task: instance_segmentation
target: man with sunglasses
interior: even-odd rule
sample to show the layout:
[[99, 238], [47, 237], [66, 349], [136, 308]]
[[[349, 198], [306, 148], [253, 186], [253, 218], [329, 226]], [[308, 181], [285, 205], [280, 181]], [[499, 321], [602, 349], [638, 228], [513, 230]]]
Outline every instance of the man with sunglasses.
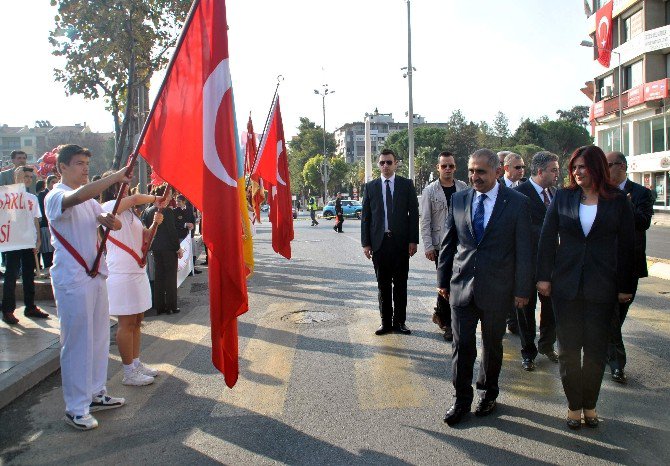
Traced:
[[[422, 240], [424, 245], [426, 258], [437, 264], [440, 246], [445, 232], [446, 219], [451, 201], [452, 194], [467, 189], [467, 184], [454, 178], [456, 167], [454, 155], [450, 152], [442, 151], [438, 157], [437, 170], [439, 174], [439, 178], [427, 186], [422, 192], [420, 226]], [[454, 340], [451, 325], [451, 309], [447, 300], [438, 294], [437, 302], [432, 319], [444, 332], [443, 337], [448, 342]]]
[[416, 253], [419, 240], [419, 220], [418, 203], [415, 189], [411, 180], [395, 175], [397, 164], [396, 154], [391, 149], [384, 149], [379, 156], [380, 178], [368, 182], [365, 186], [361, 223], [361, 241], [364, 253], [368, 259], [372, 259], [378, 285], [378, 296], [381, 319], [381, 326], [375, 331], [376, 335], [382, 335], [395, 331], [406, 335], [412, 332], [405, 326], [407, 301], [407, 283], [410, 257]]
[[504, 174], [501, 178], [501, 181], [504, 182], [507, 187], [512, 188], [517, 186], [522, 182], [528, 180], [524, 177], [525, 163], [520, 155], [509, 151], [505, 156], [504, 163]]
[[651, 191], [643, 186], [628, 179], [627, 174], [627, 164], [625, 155], [620, 152], [611, 152], [606, 155], [611, 181], [618, 186], [629, 198], [633, 207], [635, 227], [634, 266], [633, 274], [634, 278], [633, 297], [627, 304], [617, 304], [613, 318], [611, 336], [608, 351], [608, 357], [612, 380], [624, 384], [627, 380], [624, 370], [626, 362], [626, 354], [623, 342], [621, 330], [629, 308], [635, 296], [639, 279], [648, 276], [646, 257], [646, 230], [650, 228], [653, 211], [653, 199]]

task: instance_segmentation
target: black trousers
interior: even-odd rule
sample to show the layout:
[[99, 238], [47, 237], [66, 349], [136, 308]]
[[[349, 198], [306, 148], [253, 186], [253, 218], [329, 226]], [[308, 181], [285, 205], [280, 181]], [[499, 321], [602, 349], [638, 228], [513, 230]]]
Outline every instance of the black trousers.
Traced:
[[318, 223], [316, 219], [316, 211], [310, 209], [310, 216], [312, 223], [312, 225], [314, 225]]
[[539, 295], [541, 308], [540, 315], [540, 334], [537, 345], [535, 344], [536, 328], [536, 320], [535, 313], [538, 297], [538, 293], [534, 292], [529, 299], [528, 305], [522, 308], [517, 308], [517, 315], [521, 345], [521, 353], [523, 358], [535, 359], [538, 353], [546, 353], [553, 350], [556, 339], [556, 323], [551, 298]]
[[53, 264], [53, 252], [48, 252], [46, 253], [40, 253], [42, 260], [44, 270], [50, 268]]
[[5, 253], [5, 261], [6, 269], [4, 278], [2, 308], [2, 313], [9, 313], [14, 312], [16, 305], [16, 296], [15, 298], [16, 283], [20, 270], [22, 274], [24, 303], [27, 309], [35, 306], [34, 300], [35, 292], [34, 276], [35, 262], [33, 249], [23, 249], [21, 250], [9, 251]]
[[[445, 326], [450, 327], [451, 325], [451, 308], [450, 304], [448, 300], [444, 298], [438, 293], [437, 298], [436, 308], [436, 312], [439, 317], [441, 321]], [[439, 254], [439, 250], [437, 256], [435, 260], [435, 264], [437, 269]]]
[[556, 297], [552, 297], [556, 320], [560, 375], [570, 410], [595, 409], [599, 394], [607, 358], [607, 351], [610, 335], [612, 315], [614, 311], [614, 303], [595, 303], [586, 300], [582, 297], [575, 300], [566, 300]]
[[372, 259], [378, 284], [378, 299], [382, 325], [393, 326], [404, 324], [406, 319], [407, 295], [407, 284], [409, 265], [409, 245], [397, 245], [393, 238], [385, 236], [381, 248], [373, 253]]
[[178, 259], [176, 251], [153, 251], [155, 267], [153, 302], [153, 308], [160, 312], [169, 310], [173, 310], [177, 308], [177, 275]]
[[472, 301], [467, 307], [452, 306], [453, 351], [452, 358], [452, 379], [456, 394], [456, 404], [467, 407], [471, 405], [474, 394], [472, 384], [474, 366], [477, 356], [476, 333], [478, 323], [481, 319], [482, 345], [482, 355], [476, 387], [482, 392], [482, 399], [492, 400], [496, 399], [499, 393], [498, 382], [503, 360], [503, 346], [502, 342], [506, 329], [506, 307], [493, 311], [479, 309]]
[[608, 363], [611, 370], [619, 369], [624, 370], [626, 363], [626, 354], [622, 336], [622, 327], [630, 307], [635, 297], [639, 280], [636, 276], [634, 280], [633, 297], [630, 302], [624, 304], [616, 303], [612, 319], [611, 335], [608, 347]]
[[337, 214], [336, 217], [336, 222], [337, 222], [334, 228], [336, 231], [341, 232], [342, 232], [342, 227], [344, 220], [344, 215], [342, 214]]

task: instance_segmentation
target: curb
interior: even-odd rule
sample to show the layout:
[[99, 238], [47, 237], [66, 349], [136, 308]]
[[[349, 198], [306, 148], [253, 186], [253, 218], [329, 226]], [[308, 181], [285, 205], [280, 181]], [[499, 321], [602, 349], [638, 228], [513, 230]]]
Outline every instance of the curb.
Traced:
[[647, 256], [648, 272], [648, 276], [666, 280], [670, 280], [670, 260], [666, 259], [656, 258]]

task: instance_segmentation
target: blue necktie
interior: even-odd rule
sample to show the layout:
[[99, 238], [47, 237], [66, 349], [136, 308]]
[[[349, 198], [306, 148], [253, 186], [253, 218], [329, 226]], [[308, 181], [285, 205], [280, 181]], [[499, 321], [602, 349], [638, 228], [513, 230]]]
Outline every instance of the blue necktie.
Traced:
[[483, 203], [486, 198], [486, 194], [480, 194], [475, 210], [473, 218], [473, 225], [475, 238], [477, 243], [480, 242], [484, 233], [484, 216], [485, 212]]

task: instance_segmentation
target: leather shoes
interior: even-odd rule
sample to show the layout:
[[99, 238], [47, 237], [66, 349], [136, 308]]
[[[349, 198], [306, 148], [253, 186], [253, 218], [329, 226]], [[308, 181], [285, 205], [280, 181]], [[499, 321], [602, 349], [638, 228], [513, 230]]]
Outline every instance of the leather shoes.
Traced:
[[392, 332], [392, 327], [385, 325], [382, 324], [375, 332], [376, 335], [382, 335], [387, 334]]
[[410, 335], [411, 334], [411, 330], [404, 324], [400, 324], [395, 326], [394, 330], [398, 332], [399, 333], [406, 335]]
[[486, 416], [492, 413], [496, 409], [497, 404], [495, 399], [491, 400], [481, 399], [478, 404], [474, 412], [475, 416], [481, 417]]
[[444, 422], [451, 426], [458, 424], [466, 414], [470, 412], [470, 408], [471, 407], [455, 404], [450, 407], [446, 413], [444, 418]]
[[627, 378], [625, 374], [623, 369], [616, 369], [612, 371], [611, 376], [612, 380], [619, 383], [624, 384], [628, 383], [627, 382]]
[[451, 328], [452, 327], [446, 327], [444, 330], [444, 332], [443, 337], [446, 342], [453, 342], [453, 332]]
[[19, 323], [19, 320], [14, 316], [13, 312], [5, 312], [7, 313], [3, 313], [2, 320], [6, 323], [10, 325], [15, 325]]
[[176, 309], [172, 309], [171, 312], [172, 314], [176, 314], [180, 313], [180, 308], [174, 308]]
[[540, 354], [542, 354], [547, 357], [550, 361], [554, 363], [558, 363], [559, 361], [559, 357], [555, 350], [552, 349], [546, 352], [540, 352]]
[[594, 428], [598, 427], [599, 423], [599, 419], [597, 416], [593, 417], [584, 416], [584, 424], [590, 428]]
[[569, 428], [573, 430], [577, 430], [581, 428], [581, 419], [572, 419], [568, 417], [567, 419], [566, 417], [566, 423]]
[[39, 307], [35, 306], [30, 308], [26, 308], [24, 311], [24, 315], [27, 317], [39, 318], [48, 319], [50, 318], [49, 314], [42, 311]]
[[536, 367], [533, 359], [529, 358], [523, 358], [522, 362], [522, 366], [525, 371], [533, 371]]

